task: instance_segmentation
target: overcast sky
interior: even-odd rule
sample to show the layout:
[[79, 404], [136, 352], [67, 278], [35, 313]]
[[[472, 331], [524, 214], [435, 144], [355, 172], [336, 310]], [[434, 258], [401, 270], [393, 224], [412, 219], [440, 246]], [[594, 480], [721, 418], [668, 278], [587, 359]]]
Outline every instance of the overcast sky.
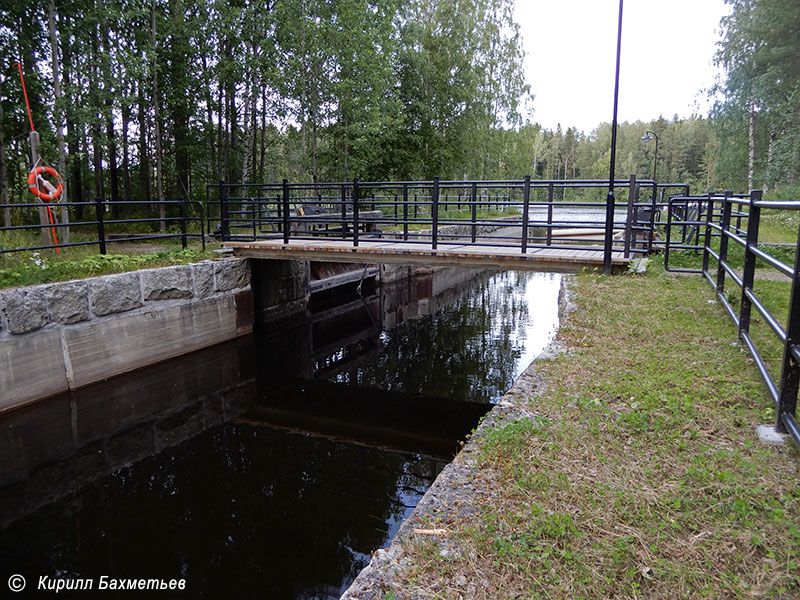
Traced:
[[[575, 126], [589, 134], [601, 122], [611, 122], [613, 110], [613, 91], [619, 0], [516, 0], [516, 20], [520, 25], [526, 53], [527, 79], [534, 95], [532, 120], [548, 128]], [[624, 3], [618, 121], [646, 121], [663, 116], [669, 119], [675, 114], [685, 118], [693, 114], [707, 115], [709, 103], [703, 90], [710, 88], [718, 71], [713, 65], [713, 58], [720, 35], [719, 19], [730, 11], [723, 0], [628, 0]]]

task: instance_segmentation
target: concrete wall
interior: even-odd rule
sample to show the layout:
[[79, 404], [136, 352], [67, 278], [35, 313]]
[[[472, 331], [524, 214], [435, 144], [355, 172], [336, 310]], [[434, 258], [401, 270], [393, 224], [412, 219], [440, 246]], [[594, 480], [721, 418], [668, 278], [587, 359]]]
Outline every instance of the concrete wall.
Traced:
[[194, 264], [124, 273], [87, 279], [0, 291], [0, 411], [93, 383], [242, 335], [252, 330], [253, 303], [250, 288], [250, 269], [247, 259], [228, 258]]

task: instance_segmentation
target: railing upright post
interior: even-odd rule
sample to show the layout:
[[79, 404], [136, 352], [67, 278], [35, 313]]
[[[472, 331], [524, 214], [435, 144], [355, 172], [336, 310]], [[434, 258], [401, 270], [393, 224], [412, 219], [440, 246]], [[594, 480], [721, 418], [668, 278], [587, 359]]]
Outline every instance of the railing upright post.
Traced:
[[[713, 219], [715, 199], [712, 194], [707, 194], [706, 224], [704, 238], [702, 268], [702, 274], [710, 279], [708, 272], [710, 255], [709, 250], [712, 237], [711, 233], [712, 229], [711, 224]], [[684, 223], [688, 214], [688, 201], [687, 203], [687, 209], [683, 218]], [[698, 238], [699, 236], [699, 225], [698, 227]], [[685, 232], [683, 237], [685, 241]]]
[[752, 304], [746, 292], [748, 290], [752, 291], [754, 283], [754, 276], [756, 261], [756, 257], [751, 250], [757, 247], [758, 241], [760, 221], [760, 207], [758, 203], [762, 199], [762, 190], [752, 190], [750, 196], [750, 206], [747, 227], [747, 233], [742, 282], [742, 290], [739, 319], [739, 333], [749, 333], [749, 329]]
[[359, 241], [359, 213], [360, 191], [358, 178], [355, 178], [353, 184], [353, 220], [352, 224], [353, 238], [353, 246], [357, 248]]
[[531, 179], [530, 175], [526, 175], [524, 180], [523, 189], [523, 206], [521, 240], [521, 253], [524, 254], [527, 252], [529, 213], [530, 191], [530, 185]]
[[95, 204], [99, 249], [101, 255], [106, 255], [106, 244], [104, 222], [104, 209], [103, 200], [99, 197], [95, 197]]
[[[788, 431], [784, 416], [796, 417], [797, 397], [800, 384], [800, 363], [797, 357], [797, 346], [800, 342], [800, 231], [798, 231], [798, 240], [795, 258], [788, 321], [786, 330], [787, 336], [784, 348], [780, 382], [780, 390], [776, 414], [775, 430], [780, 433], [784, 433]], [[795, 427], [794, 432], [796, 440], [797, 431]]]
[[629, 184], [629, 188], [627, 208], [627, 213], [624, 244], [624, 257], [629, 259], [631, 248], [631, 240], [633, 232], [634, 205], [636, 186], [636, 178], [635, 174], [631, 174]]
[[552, 246], [552, 233], [553, 213], [554, 191], [554, 185], [552, 181], [548, 185], [548, 196], [547, 219], [546, 244], [548, 246]]
[[289, 184], [288, 179], [283, 179], [282, 188], [282, 210], [283, 232], [283, 240], [285, 244], [289, 244], [290, 234], [289, 203]]
[[180, 223], [181, 237], [181, 241], [182, 249], [186, 250], [187, 246], [187, 237], [186, 216], [185, 199], [180, 197], [179, 204]]
[[403, 240], [406, 241], [408, 240], [408, 229], [409, 225], [408, 221], [409, 217], [408, 204], [409, 197], [408, 196], [408, 185], [404, 183], [403, 186]]
[[[653, 244], [655, 237], [655, 218], [657, 207], [658, 184], [654, 182], [653, 187], [654, 187], [653, 192], [651, 206], [649, 229], [648, 252], [652, 253], [653, 249]], [[663, 188], [662, 190], [662, 201], [663, 199]]]
[[477, 217], [477, 183], [473, 182], [471, 188], [471, 223], [472, 221], [471, 230], [471, 241], [473, 244], [476, 243], [477, 235], [477, 223], [476, 225]]
[[673, 200], [671, 197], [667, 205], [667, 216], [665, 236], [664, 266], [665, 272], [670, 270], [669, 266], [672, 220], [672, 204]]
[[206, 240], [205, 235], [206, 227], [205, 229], [206, 217], [204, 204], [200, 203], [200, 209], [201, 241], [202, 251], [206, 251]]
[[731, 192], [726, 192], [724, 201], [720, 237], [719, 257], [718, 264], [716, 284], [716, 290], [719, 295], [724, 294], [725, 272], [724, 263], [727, 262], [727, 255], [729, 239], [728, 235], [730, 227], [731, 221], [732, 203], [730, 199]]
[[220, 227], [221, 239], [225, 241], [230, 239], [230, 230], [229, 209], [227, 191], [224, 180], [220, 180], [219, 185], [220, 219]]
[[438, 225], [439, 191], [439, 176], [433, 178], [432, 203], [432, 249], [437, 249], [438, 241]]
[[347, 207], [346, 202], [347, 192], [346, 185], [342, 185], [340, 193], [341, 193], [341, 226], [342, 238], [345, 239], [346, 237], [347, 223]]

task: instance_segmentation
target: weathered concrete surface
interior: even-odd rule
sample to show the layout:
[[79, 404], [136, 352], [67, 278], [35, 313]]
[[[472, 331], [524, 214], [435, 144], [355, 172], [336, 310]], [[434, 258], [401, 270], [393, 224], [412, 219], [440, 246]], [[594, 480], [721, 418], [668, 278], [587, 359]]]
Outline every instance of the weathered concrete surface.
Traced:
[[63, 332], [68, 364], [67, 375], [71, 389], [78, 388], [103, 379], [231, 339], [236, 337], [236, 308], [233, 296], [227, 296], [217, 299], [210, 299], [189, 303], [183, 303], [144, 312], [127, 313], [116, 318], [89, 323], [84, 327], [70, 329]]
[[0, 342], [0, 411], [34, 399], [50, 396], [67, 389], [66, 368], [62, 348], [60, 332], [56, 328], [38, 331]]
[[228, 258], [191, 265], [152, 269], [74, 281], [0, 291], [0, 411], [109, 378], [141, 367], [225, 341], [252, 331], [253, 313], [249, 265], [245, 259]]
[[[404, 554], [404, 547], [420, 534], [437, 543], [439, 555], [454, 556], [461, 552], [456, 542], [447, 536], [446, 531], [455, 524], [477, 513], [479, 507], [489, 499], [495, 486], [487, 485], [493, 475], [480, 467], [478, 460], [481, 440], [492, 430], [500, 428], [521, 418], [537, 416], [527, 407], [526, 399], [544, 391], [547, 383], [531, 364], [496, 406], [486, 416], [462, 450], [450, 464], [446, 466], [423, 497], [411, 515], [401, 526], [389, 548], [376, 551], [370, 563], [359, 575], [340, 600], [383, 600], [388, 597], [412, 600], [427, 600], [427, 596], [421, 596], [402, 588], [403, 574], [409, 567], [409, 560]], [[480, 581], [460, 581], [453, 584], [461, 589], [465, 598], [479, 597]], [[559, 301], [562, 321], [573, 306], [570, 301], [565, 277], [562, 281], [562, 291]], [[563, 351], [556, 341], [539, 358]], [[414, 532], [420, 530], [429, 531], [443, 530], [442, 536]]]

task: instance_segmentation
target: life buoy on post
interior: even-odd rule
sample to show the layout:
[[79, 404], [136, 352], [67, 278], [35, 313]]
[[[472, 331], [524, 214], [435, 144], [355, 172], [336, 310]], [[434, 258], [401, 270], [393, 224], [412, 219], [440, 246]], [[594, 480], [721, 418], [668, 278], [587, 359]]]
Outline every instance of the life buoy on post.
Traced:
[[[58, 172], [54, 169], [48, 166], [37, 166], [28, 174], [28, 185], [31, 193], [40, 198], [43, 202], [48, 203], [57, 199], [62, 194], [64, 186], [63, 180]], [[41, 188], [37, 180], [38, 177], [44, 173], [51, 175], [55, 180], [55, 189], [51, 193]]]

